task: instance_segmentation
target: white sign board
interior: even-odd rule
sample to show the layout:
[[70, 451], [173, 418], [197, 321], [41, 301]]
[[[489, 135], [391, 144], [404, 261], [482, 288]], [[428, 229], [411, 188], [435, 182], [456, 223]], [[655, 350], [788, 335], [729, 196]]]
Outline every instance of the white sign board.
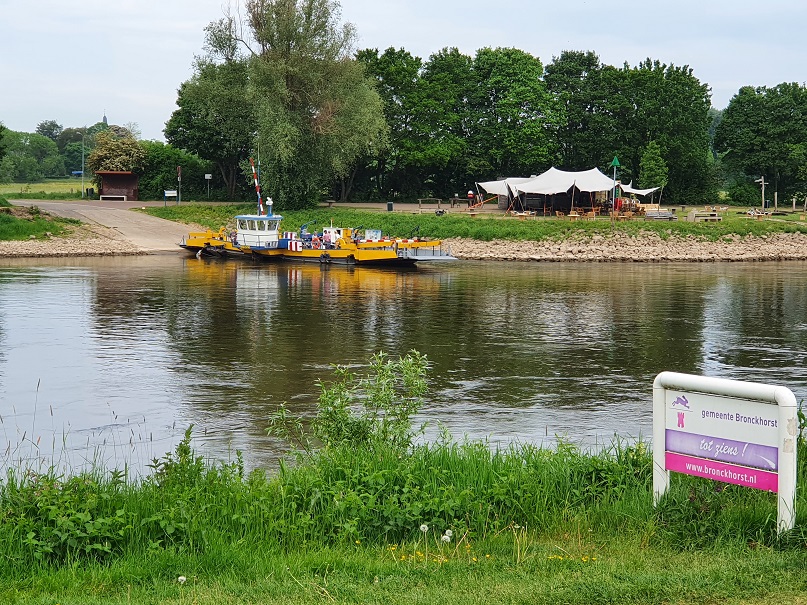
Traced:
[[772, 492], [778, 493], [778, 527], [780, 531], [792, 529], [795, 519], [797, 407], [793, 393], [785, 387], [667, 372], [657, 375], [654, 385], [653, 455], [654, 459], [654, 495], [656, 503], [669, 487], [669, 471], [673, 471]]
[[209, 173], [206, 173], [205, 175], [205, 179], [208, 180], [212, 180], [212, 177], [213, 175]]

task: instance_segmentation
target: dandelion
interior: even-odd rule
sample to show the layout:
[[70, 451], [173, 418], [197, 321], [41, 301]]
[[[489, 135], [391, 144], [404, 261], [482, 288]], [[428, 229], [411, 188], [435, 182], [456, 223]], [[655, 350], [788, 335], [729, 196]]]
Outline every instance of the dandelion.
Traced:
[[355, 543], [355, 544], [360, 545], [361, 543], [361, 541], [360, 540], [356, 540]]
[[444, 533], [444, 535], [449, 537], [450, 539], [453, 535], [453, 534], [452, 530], [448, 529], [446, 529]]
[[181, 575], [177, 578], [178, 583], [180, 584], [184, 584], [187, 580], [187, 579], [185, 576]]
[[424, 533], [424, 534], [428, 532], [428, 525], [424, 523], [420, 527], [420, 531]]
[[441, 541], [444, 543], [449, 543], [451, 540], [451, 536], [447, 534], [446, 534], [441, 537]]

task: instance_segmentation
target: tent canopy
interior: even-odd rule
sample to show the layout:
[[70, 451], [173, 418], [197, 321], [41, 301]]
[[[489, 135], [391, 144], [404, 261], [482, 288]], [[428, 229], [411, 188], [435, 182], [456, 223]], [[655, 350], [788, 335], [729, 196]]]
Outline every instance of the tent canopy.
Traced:
[[595, 168], [586, 171], [572, 172], [559, 170], [553, 167], [537, 177], [524, 183], [516, 185], [517, 190], [524, 193], [541, 194], [558, 194], [568, 192], [573, 186], [582, 191], [591, 192], [612, 190], [614, 184], [613, 180]]
[[494, 195], [509, 196], [508, 188], [514, 193], [517, 186], [533, 179], [534, 177], [512, 177], [501, 180], [477, 183], [477, 185], [483, 189], [488, 193]]
[[647, 189], [636, 189], [632, 188], [632, 181], [627, 185], [620, 185], [621, 188], [625, 193], [638, 195], [643, 196], [653, 192], [659, 189], [658, 187], [651, 188]]

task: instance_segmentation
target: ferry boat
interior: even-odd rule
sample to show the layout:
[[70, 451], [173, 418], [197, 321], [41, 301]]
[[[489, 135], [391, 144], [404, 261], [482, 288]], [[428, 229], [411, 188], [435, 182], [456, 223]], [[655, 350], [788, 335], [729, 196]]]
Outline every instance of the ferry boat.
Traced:
[[244, 252], [237, 244], [237, 237], [236, 232], [228, 233], [226, 227], [222, 227], [216, 232], [209, 229], [203, 232], [190, 232], [179, 244], [179, 246], [198, 256], [214, 256], [218, 257], [237, 256], [244, 256]]
[[327, 264], [411, 266], [418, 262], [456, 260], [448, 250], [443, 250], [441, 241], [416, 238], [394, 239], [382, 236], [381, 230], [365, 230], [362, 234], [361, 229], [327, 226], [318, 233], [309, 233], [306, 228], [309, 223], [301, 227], [299, 231], [280, 232], [281, 215], [272, 213], [272, 198], [266, 198], [266, 213], [255, 174], [256, 189], [258, 196], [258, 214], [235, 216], [236, 228], [231, 234], [223, 227], [217, 232], [192, 233], [179, 245], [198, 255], [248, 255], [265, 260], [280, 259]]

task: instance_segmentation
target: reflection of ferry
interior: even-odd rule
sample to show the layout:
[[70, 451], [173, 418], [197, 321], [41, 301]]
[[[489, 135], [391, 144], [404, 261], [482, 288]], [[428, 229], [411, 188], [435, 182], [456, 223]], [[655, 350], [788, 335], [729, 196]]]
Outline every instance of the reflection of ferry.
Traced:
[[192, 233], [179, 245], [193, 253], [220, 256], [247, 254], [263, 259], [287, 259], [330, 264], [411, 266], [417, 262], [456, 259], [449, 252], [443, 251], [440, 240], [425, 240], [417, 238], [397, 239], [382, 236], [381, 231], [367, 229], [362, 235], [358, 229], [329, 226], [318, 233], [308, 233], [304, 227], [298, 232], [280, 232], [281, 215], [272, 214], [270, 201], [267, 214], [247, 215], [236, 216], [236, 230], [228, 235], [224, 227], [217, 232]]

